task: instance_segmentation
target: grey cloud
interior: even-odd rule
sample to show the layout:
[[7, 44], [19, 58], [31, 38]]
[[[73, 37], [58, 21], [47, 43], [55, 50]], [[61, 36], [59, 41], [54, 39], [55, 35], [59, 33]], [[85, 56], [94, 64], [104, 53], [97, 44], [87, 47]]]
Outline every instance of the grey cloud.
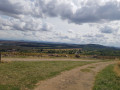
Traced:
[[52, 25], [45, 23], [44, 23], [41, 28], [41, 30], [45, 31], [49, 31], [53, 29], [53, 25]]
[[95, 37], [102, 38], [105, 36], [102, 34], [96, 34]]
[[69, 35], [56, 32], [55, 31], [54, 37], [55, 35], [55, 38], [65, 39], [69, 39], [70, 38]]
[[69, 37], [67, 36], [60, 36], [59, 38], [63, 39], [61, 40], [65, 39], [69, 39]]
[[69, 21], [67, 22], [77, 23], [75, 24], [90, 23], [95, 23], [107, 21], [120, 20], [120, 7], [117, 1], [111, 2], [112, 1], [107, 2], [103, 5], [99, 5], [98, 2], [95, 6], [94, 3], [95, 5], [94, 1], [92, 4], [92, 1], [90, 5], [88, 2], [88, 4], [80, 8], [77, 8], [76, 12], [73, 13], [73, 9], [72, 11], [73, 6], [69, 3], [58, 3], [60, 2], [56, 0], [52, 0], [46, 4], [45, 5], [44, 1], [39, 0], [39, 3], [42, 2], [42, 6], [40, 3], [41, 6], [38, 7], [43, 9], [42, 10], [44, 14], [49, 16], [51, 17], [55, 17], [59, 16], [63, 19], [65, 19]]
[[110, 34], [114, 32], [116, 30], [111, 27], [107, 26], [104, 27], [100, 29], [102, 30], [100, 30], [102, 34], [103, 33]]
[[106, 41], [106, 37], [105, 39], [104, 35], [100, 34], [90, 35], [91, 34], [86, 34], [82, 36], [82, 43], [89, 44], [90, 43], [99, 44], [97, 43], [102, 43]]
[[92, 37], [94, 36], [89, 34], [84, 34], [86, 35], [83, 35], [83, 37], [89, 37], [87, 38]]
[[37, 0], [36, 4], [38, 7], [40, 12], [41, 10], [42, 12], [42, 13], [51, 17], [55, 17], [59, 16], [63, 19], [70, 17], [71, 14], [72, 16], [72, 9], [71, 5], [67, 4], [63, 2], [64, 3], [59, 3], [59, 0], [51, 0], [48, 2], [46, 4], [44, 0]]
[[83, 37], [88, 38], [94, 38], [92, 37], [99, 38], [103, 38], [105, 36], [102, 34], [97, 34], [93, 35], [91, 34], [86, 34], [84, 35], [83, 36]]
[[39, 17], [41, 17], [41, 15], [42, 17], [41, 12], [37, 12], [37, 8], [35, 6], [35, 2], [33, 2], [30, 0], [31, 1], [27, 0], [29, 1], [25, 0], [15, 0], [17, 1], [9, 0], [0, 0], [0, 14], [6, 15], [9, 16], [16, 18], [20, 18], [26, 16], [26, 15], [30, 16], [28, 15], [35, 16], [37, 17], [39, 13]]
[[82, 7], [82, 8], [77, 10], [75, 14], [71, 17], [69, 19], [70, 21], [76, 23], [76, 24], [85, 23], [95, 23], [107, 21], [118, 20], [120, 20], [120, 9], [119, 11], [120, 7], [120, 6], [117, 5], [117, 1], [116, 3], [107, 2], [105, 5], [99, 6], [100, 5], [96, 6], [91, 6], [87, 7], [89, 6]]
[[[89, 1], [89, 0], [87, 1], [86, 5], [81, 6], [81, 8], [77, 7], [73, 2], [72, 0], [69, 1], [63, 0], [65, 2], [62, 2], [58, 0], [52, 0], [46, 1], [48, 0], [43, 0], [25, 1], [23, 0], [19, 1], [15, 1], [14, 4], [12, 0], [0, 0], [0, 13], [7, 15], [16, 17], [22, 15], [30, 15], [34, 17], [45, 17], [43, 16], [50, 17], [58, 17], [58, 16], [62, 18], [63, 19], [68, 20], [68, 22], [79, 24], [86, 23], [96, 23], [108, 21], [120, 20], [120, 7], [119, 2], [115, 0], [114, 2], [112, 1], [107, 2], [103, 5], [99, 5], [99, 2], [93, 0]], [[76, 10], [72, 10], [74, 9], [74, 6], [76, 6]]]
[[99, 34], [92, 35], [88, 34], [85, 34], [87, 35], [83, 35], [82, 42], [83, 43], [87, 44], [91, 43], [96, 44], [103, 44], [103, 45], [109, 41], [106, 39], [109, 39], [104, 36], [105, 35]]
[[20, 14], [21, 13], [20, 10], [20, 6], [17, 4], [13, 4], [8, 0], [0, 0], [0, 11], [2, 12], [16, 14]]

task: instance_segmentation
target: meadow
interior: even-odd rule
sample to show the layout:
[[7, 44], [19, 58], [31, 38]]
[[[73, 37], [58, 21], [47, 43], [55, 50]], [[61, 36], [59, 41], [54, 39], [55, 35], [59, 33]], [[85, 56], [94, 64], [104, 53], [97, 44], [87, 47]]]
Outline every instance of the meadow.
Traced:
[[35, 62], [31, 61], [27, 62], [23, 61], [15, 61], [13, 62], [8, 62], [4, 63], [6, 62], [0, 64], [0, 90], [22, 90], [33, 89], [39, 81], [47, 79], [57, 75], [66, 70], [69, 70], [73, 68], [87, 64], [94, 63], [94, 62], [72, 61], [33, 61]]

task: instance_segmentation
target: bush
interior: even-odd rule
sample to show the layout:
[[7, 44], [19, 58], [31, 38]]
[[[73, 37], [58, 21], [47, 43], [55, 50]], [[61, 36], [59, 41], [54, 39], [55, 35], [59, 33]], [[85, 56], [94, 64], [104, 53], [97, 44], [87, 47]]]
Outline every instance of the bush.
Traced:
[[78, 55], [75, 55], [76, 58], [80, 58], [80, 55], [76, 54]]

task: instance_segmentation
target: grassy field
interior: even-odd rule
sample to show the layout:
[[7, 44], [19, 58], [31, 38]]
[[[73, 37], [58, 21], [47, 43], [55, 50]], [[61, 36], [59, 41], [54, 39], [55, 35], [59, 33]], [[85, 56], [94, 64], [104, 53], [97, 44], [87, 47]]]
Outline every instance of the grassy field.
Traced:
[[67, 70], [69, 70], [78, 66], [84, 65], [89, 63], [93, 63], [93, 62], [71, 61], [34, 61], [36, 62], [29, 61], [31, 62], [19, 61], [21, 62], [17, 62], [1, 63], [0, 66], [0, 90], [18, 90], [22, 89], [20, 90], [30, 89], [34, 88], [36, 83], [41, 80], [44, 80], [52, 77], [58, 74], [60, 74], [60, 72]]
[[116, 72], [114, 70], [114, 65], [111, 65], [107, 67], [99, 73], [96, 77], [95, 86], [94, 84], [93, 90], [120, 90], [120, 76], [118, 76]]

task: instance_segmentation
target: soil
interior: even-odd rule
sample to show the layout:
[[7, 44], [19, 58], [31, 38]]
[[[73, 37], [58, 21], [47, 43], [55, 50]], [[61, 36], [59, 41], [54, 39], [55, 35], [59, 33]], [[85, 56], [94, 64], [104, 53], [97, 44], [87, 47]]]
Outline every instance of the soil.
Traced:
[[[95, 77], [99, 71], [100, 71], [106, 67], [107, 66], [111, 64], [113, 64], [116, 62], [112, 61], [112, 62], [110, 61], [108, 62], [102, 62], [94, 63], [86, 65], [73, 69], [72, 70], [63, 72], [59, 75], [57, 75], [57, 76], [50, 79], [44, 81], [40, 81], [40, 82], [36, 84], [36, 88], [33, 90], [92, 90], [93, 84], [94, 86]], [[90, 69], [88, 70], [83, 70], [81, 69]]]
[[84, 59], [85, 60], [81, 59], [73, 59], [67, 58], [69, 59], [57, 58], [2, 58], [2, 61], [102, 61], [100, 60], [96, 60]]

